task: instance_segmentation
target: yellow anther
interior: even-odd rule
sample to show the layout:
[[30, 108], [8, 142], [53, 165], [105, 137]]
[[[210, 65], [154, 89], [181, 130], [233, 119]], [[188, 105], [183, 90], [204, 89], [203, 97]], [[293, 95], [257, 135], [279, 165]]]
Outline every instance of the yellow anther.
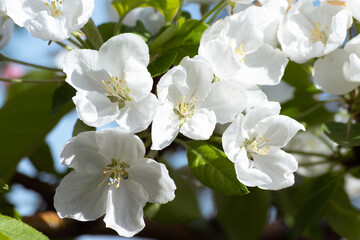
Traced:
[[240, 59], [240, 62], [243, 63], [244, 63], [245, 59], [245, 55], [244, 57], [245, 53], [249, 50], [247, 49], [243, 50], [243, 43], [241, 43], [238, 49], [235, 50], [235, 56]]
[[186, 102], [186, 98], [187, 97], [183, 96], [181, 102], [179, 100], [175, 109], [174, 110], [175, 113], [179, 115], [179, 118], [183, 121], [185, 121], [186, 118], [190, 118], [195, 112], [194, 108], [196, 103], [198, 103], [198, 101], [193, 97], [190, 102]]
[[62, 9], [63, 11], [63, 2], [59, 0], [52, 0], [50, 4], [47, 2], [44, 3], [46, 7], [47, 7], [49, 12], [52, 17], [57, 17], [63, 15]]
[[[326, 44], [327, 40], [327, 36], [325, 32], [323, 31], [321, 31], [321, 25], [318, 21], [315, 25], [315, 28], [311, 33], [309, 40], [313, 43], [320, 41], [325, 44]], [[328, 29], [328, 28], [326, 25], [325, 28], [326, 32]]]
[[105, 168], [103, 172], [103, 176], [106, 177], [98, 186], [100, 186], [104, 184], [108, 179], [109, 181], [108, 185], [111, 186], [111, 185], [115, 185], [116, 188], [119, 188], [121, 179], [127, 179], [129, 175], [128, 174], [125, 170], [130, 167], [127, 163], [119, 161], [121, 160], [119, 159], [112, 159], [112, 163], [107, 165]]
[[107, 92], [107, 94], [112, 102], [119, 102], [119, 107], [123, 107], [125, 105], [125, 101], [131, 101], [131, 98], [129, 94], [130, 90], [125, 82], [117, 77], [109, 77], [109, 80], [105, 82], [103, 79], [102, 82], [104, 86], [104, 88]]
[[[249, 157], [251, 157], [251, 153], [261, 154], [262, 155], [266, 156], [269, 152], [269, 150], [270, 146], [264, 146], [266, 145], [264, 144], [269, 142], [269, 140], [265, 140], [265, 143], [263, 143], [264, 139], [262, 136], [258, 136], [258, 137], [251, 140], [246, 140], [245, 143], [245, 147], [248, 153]], [[262, 149], [265, 148], [267, 149]]]

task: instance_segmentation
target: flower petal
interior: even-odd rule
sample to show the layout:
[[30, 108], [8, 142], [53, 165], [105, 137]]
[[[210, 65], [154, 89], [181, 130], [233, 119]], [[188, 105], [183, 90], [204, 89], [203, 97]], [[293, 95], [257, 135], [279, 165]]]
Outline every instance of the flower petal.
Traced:
[[99, 127], [107, 124], [115, 120], [118, 115], [120, 114], [117, 103], [113, 103], [104, 95], [100, 94], [96, 92], [77, 92], [73, 98], [79, 118], [86, 124], [90, 126]]
[[157, 103], [157, 99], [155, 95], [151, 93], [146, 97], [139, 102], [131, 101], [128, 106], [126, 106], [120, 110], [120, 114], [116, 120], [116, 121], [120, 126], [121, 128], [127, 130], [125, 131], [136, 133], [145, 130], [149, 126], [153, 119], [156, 111]]
[[244, 118], [244, 114], [239, 114], [235, 119], [228, 127], [223, 134], [222, 139], [222, 144], [224, 151], [227, 156], [231, 161], [235, 162], [236, 158], [240, 151], [240, 147], [243, 146], [245, 140], [242, 136], [240, 130], [241, 130], [242, 122]]
[[191, 118], [187, 119], [185, 123], [181, 126], [180, 131], [183, 134], [188, 137], [192, 139], [199, 140], [204, 140], [209, 139], [213, 132], [215, 128], [216, 122], [216, 118], [215, 113], [204, 108], [202, 108], [194, 111], [196, 112], [194, 114]]
[[144, 41], [141, 37], [135, 34], [129, 33], [118, 35], [111, 38], [102, 45], [99, 50], [99, 65], [113, 75], [123, 79], [123, 75], [126, 63], [129, 57], [133, 57], [136, 61], [145, 66], [147, 66], [149, 62], [149, 52], [148, 47]]
[[214, 112], [218, 123], [222, 124], [233, 121], [237, 115], [241, 113], [245, 109], [247, 100], [246, 93], [244, 89], [240, 83], [234, 82], [219, 81], [211, 84], [211, 90], [207, 97], [202, 105], [202, 107]]
[[102, 155], [107, 162], [111, 162], [112, 159], [119, 159], [125, 162], [131, 166], [132, 162], [136, 161], [143, 158], [145, 154], [145, 148], [143, 142], [135, 135], [122, 130], [118, 128], [112, 129], [107, 129], [97, 132], [96, 138], [96, 142], [99, 147], [98, 153]]
[[255, 127], [257, 133], [261, 136], [268, 141], [265, 145], [282, 147], [286, 145], [295, 135], [299, 130], [305, 131], [304, 126], [295, 120], [289, 117], [281, 115], [274, 115], [276, 116], [271, 116], [264, 119], [257, 123]]
[[98, 146], [95, 140], [96, 131], [91, 131], [81, 133], [67, 142], [63, 148], [60, 155], [60, 162], [69, 168], [73, 168], [77, 172], [81, 173], [96, 174], [100, 172], [104, 169], [105, 165], [105, 161], [102, 156], [98, 152]]
[[82, 221], [92, 221], [102, 216], [106, 212], [107, 192], [109, 187], [105, 184], [98, 186], [103, 180], [102, 172], [100, 168], [98, 175], [89, 175], [80, 173], [73, 171], [64, 177], [57, 189], [54, 198], [54, 206], [58, 214], [62, 218], [67, 217]]
[[145, 226], [143, 215], [143, 209], [148, 199], [148, 195], [141, 185], [134, 181], [129, 178], [121, 182], [119, 188], [111, 187], [109, 190], [108, 200], [106, 212], [104, 219], [105, 224], [106, 222], [106, 227], [114, 229], [120, 236], [131, 237], [142, 230]]
[[179, 132], [179, 117], [175, 114], [173, 110], [173, 105], [169, 101], [165, 101], [165, 103], [157, 107], [155, 115], [153, 120], [151, 133], [152, 139], [152, 144], [151, 149], [156, 150], [160, 150], [166, 147], [171, 144], [171, 143], [176, 137]]
[[174, 199], [176, 186], [173, 180], [170, 178], [169, 173], [164, 164], [159, 163], [151, 159], [145, 158], [144, 161], [138, 161], [138, 164], [131, 166], [128, 172], [131, 179], [141, 184], [149, 196], [149, 202], [163, 204]]
[[234, 163], [236, 174], [239, 181], [247, 186], [253, 187], [265, 184], [271, 183], [271, 180], [269, 176], [260, 170], [256, 168], [253, 167], [254, 163], [248, 159], [247, 153], [244, 147], [243, 146], [240, 150], [239, 154], [237, 155], [236, 160]]
[[285, 152], [279, 149], [274, 150], [270, 152], [265, 156], [258, 154], [253, 154], [254, 162], [254, 167], [258, 169], [268, 175], [272, 182], [267, 183], [265, 182], [257, 185], [260, 189], [274, 190], [279, 190], [290, 186], [294, 184], [294, 176], [293, 172], [297, 171], [298, 164], [296, 160], [292, 155]]
[[78, 91], [96, 91], [105, 95], [107, 93], [101, 80], [107, 81], [110, 76], [106, 71], [102, 70], [98, 64], [98, 52], [94, 50], [82, 49], [74, 49], [67, 54], [64, 60], [63, 69], [67, 76], [66, 81], [68, 83]]

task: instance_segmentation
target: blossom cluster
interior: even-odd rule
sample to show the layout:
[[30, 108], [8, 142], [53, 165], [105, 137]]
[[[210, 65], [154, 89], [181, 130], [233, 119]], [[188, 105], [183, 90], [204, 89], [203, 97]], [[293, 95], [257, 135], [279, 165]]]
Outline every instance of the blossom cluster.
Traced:
[[[145, 156], [146, 148], [137, 134], [151, 127], [151, 150], [164, 150], [181, 134], [189, 139], [206, 140], [212, 136], [217, 125], [226, 125], [226, 129], [222, 134], [222, 146], [227, 157], [233, 163], [238, 181], [247, 186], [270, 190], [278, 190], [294, 185], [294, 173], [299, 165], [294, 156], [282, 150], [299, 130], [305, 130], [304, 126], [292, 118], [280, 114], [280, 103], [268, 100], [261, 86], [280, 84], [289, 59], [300, 64], [317, 57], [313, 67], [313, 75], [316, 86], [330, 94], [345, 94], [360, 84], [360, 36], [354, 37], [342, 47], [354, 17], [359, 20], [359, 3], [355, 0], [342, 1], [282, 0], [261, 0], [254, 5], [251, 1], [238, 1], [231, 15], [214, 23], [202, 34], [197, 56], [183, 58], [180, 64], [167, 71], [153, 87], [154, 81], [148, 70], [150, 58], [148, 45], [140, 36], [132, 33], [125, 33], [114, 36], [105, 42], [98, 50], [84, 49], [73, 49], [66, 56], [62, 68], [66, 76], [66, 82], [77, 91], [73, 99], [79, 119], [89, 126], [102, 127], [114, 121], [118, 124], [117, 128], [81, 133], [67, 142], [61, 153], [61, 163], [74, 170], [65, 177], [57, 189], [55, 197], [55, 207], [60, 217], [68, 217], [83, 221], [94, 220], [104, 215], [106, 226], [116, 230], [119, 235], [130, 237], [144, 229], [143, 208], [147, 202], [164, 204], [174, 199], [176, 187], [165, 165]], [[0, 13], [11, 18], [18, 26], [24, 27], [34, 36], [47, 41], [64, 41], [73, 33], [80, 30], [88, 21], [94, 8], [94, 0], [0, 0]]]

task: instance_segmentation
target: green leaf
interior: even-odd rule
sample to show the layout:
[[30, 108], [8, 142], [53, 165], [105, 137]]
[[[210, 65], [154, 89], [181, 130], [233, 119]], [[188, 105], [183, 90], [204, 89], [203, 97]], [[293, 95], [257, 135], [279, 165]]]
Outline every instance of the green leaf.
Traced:
[[214, 146], [202, 141], [190, 141], [186, 143], [187, 147], [187, 155], [189, 167], [196, 178], [205, 185], [214, 190], [227, 195], [243, 195], [249, 193], [245, 185], [239, 182], [236, 176], [234, 165], [226, 156], [224, 152], [215, 147]]
[[79, 118], [75, 124], [72, 135], [74, 137], [78, 135], [79, 133], [87, 131], [96, 131], [96, 128], [94, 127], [89, 126], [84, 123]]
[[160, 75], [164, 73], [170, 68], [174, 61], [177, 55], [178, 54], [173, 52], [168, 54], [167, 54], [157, 59], [153, 62], [149, 64], [148, 69], [151, 74], [152, 77], [155, 77]]
[[3, 215], [0, 215], [0, 239], [20, 240], [50, 240], [46, 236], [41, 233], [28, 225], [16, 219], [11, 218]]
[[170, 22], [173, 19], [177, 12], [180, 6], [180, 1], [178, 0], [113, 0], [112, 4], [114, 8], [118, 14], [122, 19], [132, 10], [136, 8], [143, 7], [151, 7], [156, 8], [164, 15], [166, 22]]
[[[71, 104], [61, 109], [57, 114], [51, 114], [51, 100], [55, 90], [56, 86], [50, 85], [34, 85], [19, 93], [15, 96], [8, 100], [7, 102], [0, 111], [0, 146], [1, 144], [0, 153], [0, 176], [7, 182], [15, 170], [18, 163], [22, 158], [31, 154], [43, 141], [45, 137], [65, 114], [71, 110], [72, 106]], [[12, 87], [16, 87], [14, 84], [9, 91], [12, 91]]]
[[75, 96], [76, 92], [76, 90], [68, 84], [67, 83], [63, 83], [65, 84], [60, 85], [55, 91], [53, 95], [52, 102], [51, 112], [52, 114], [56, 114], [63, 107], [70, 102], [71, 102], [73, 96]]
[[[170, 28], [167, 29], [167, 30], [151, 43], [149, 45], [150, 51], [156, 55], [162, 56], [169, 53], [176, 53], [177, 55], [173, 65], [176, 65], [186, 56], [192, 57], [198, 54], [198, 49], [201, 38], [203, 33], [208, 27], [208, 25], [204, 23], [197, 20], [192, 19], [188, 19], [184, 21], [184, 18], [180, 18], [176, 25], [174, 25]], [[166, 37], [162, 35], [166, 33]], [[161, 41], [157, 39], [161, 37]]]
[[174, 180], [177, 187], [175, 194], [175, 199], [167, 204], [150, 204], [146, 206], [145, 211], [145, 215], [150, 219], [157, 221], [166, 223], [177, 224], [186, 223], [197, 219], [201, 217], [201, 214], [199, 210], [195, 193], [193, 188], [188, 181], [179, 175], [174, 173], [175, 172], [170, 171], [170, 177]]
[[9, 189], [9, 187], [6, 183], [1, 177], [0, 179], [0, 193], [5, 192], [7, 192]]
[[[323, 129], [326, 135], [332, 140], [340, 145], [344, 147], [351, 147], [360, 146], [360, 123], [357, 123], [349, 125], [341, 123], [335, 122], [329, 122], [323, 125]], [[347, 128], [350, 127], [350, 129]]]
[[296, 217], [295, 222], [294, 228], [292, 230], [291, 235], [292, 239], [297, 239], [303, 232], [309, 226], [317, 219], [322, 216], [329, 200], [333, 194], [339, 182], [340, 177], [333, 177], [329, 175], [324, 175], [313, 180], [313, 183], [307, 195], [308, 196], [305, 201], [300, 208]]
[[360, 239], [360, 228], [356, 226], [360, 226], [360, 212], [352, 206], [350, 201], [347, 195], [342, 186], [339, 185], [336, 191], [331, 198], [327, 207], [325, 216], [328, 222], [335, 232], [337, 232], [341, 236], [349, 240], [356, 240]]
[[[138, 35], [142, 37], [146, 43], [151, 36], [151, 35], [145, 28], [143, 24], [139, 21], [137, 21], [135, 26], [133, 27], [131, 27], [124, 25], [121, 26], [121, 33], [133, 33]], [[114, 33], [114, 29], [116, 25], [115, 23], [109, 22], [110, 23], [105, 23], [99, 26], [98, 29], [104, 41], [106, 41], [112, 37], [113, 37]]]
[[93, 47], [95, 47], [96, 50], [100, 50], [99, 49], [103, 43], [104, 42], [100, 33], [93, 20], [90, 18], [86, 24], [82, 29], [82, 30], [85, 34], [87, 38]]
[[259, 239], [267, 221], [267, 215], [270, 202], [269, 192], [255, 188], [252, 188], [250, 194], [243, 196], [226, 196], [219, 194], [215, 195], [217, 210], [218, 213], [216, 219], [227, 234], [230, 239], [239, 240], [241, 235], [241, 239], [252, 240]]
[[29, 155], [29, 159], [35, 167], [39, 172], [45, 172], [56, 173], [56, 172], [52, 155], [50, 149], [48, 145], [45, 141], [42, 141], [38, 147]]

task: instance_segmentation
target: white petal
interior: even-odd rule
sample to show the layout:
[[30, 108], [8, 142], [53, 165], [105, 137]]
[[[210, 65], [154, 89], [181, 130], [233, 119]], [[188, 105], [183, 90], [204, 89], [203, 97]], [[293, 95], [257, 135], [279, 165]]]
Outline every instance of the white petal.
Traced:
[[357, 87], [359, 83], [354, 83], [347, 81], [344, 75], [343, 71], [344, 63], [349, 61], [349, 53], [348, 53], [342, 49], [338, 49], [335, 51], [327, 55], [323, 58], [318, 59], [314, 64], [313, 75], [316, 87], [328, 93], [333, 94], [344, 94], [349, 92]]
[[266, 183], [258, 184], [258, 187], [262, 189], [273, 190], [279, 190], [290, 186], [294, 184], [294, 176], [293, 172], [297, 171], [298, 164], [296, 160], [292, 155], [285, 152], [279, 149], [275, 151], [271, 151], [265, 156], [259, 154], [253, 155], [254, 159], [254, 167], [258, 169], [268, 175], [271, 179], [271, 183]]
[[209, 139], [213, 132], [215, 128], [216, 122], [216, 118], [215, 113], [204, 108], [196, 110], [194, 114], [191, 118], [187, 119], [185, 123], [181, 126], [180, 131], [183, 134], [188, 137], [192, 139], [199, 140], [204, 140]]
[[304, 126], [295, 120], [289, 117], [281, 115], [277, 115], [275, 116], [271, 116], [264, 119], [257, 123], [255, 127], [257, 133], [261, 136], [267, 141], [267, 145], [272, 146], [284, 147], [295, 135], [299, 130], [305, 131]]
[[[242, 126], [242, 130], [244, 133], [249, 130], [253, 129], [258, 122], [270, 116], [277, 115], [280, 113], [280, 104], [277, 102], [267, 102], [260, 105], [259, 105], [254, 108], [245, 115]], [[248, 136], [243, 136], [246, 137]]]
[[151, 149], [156, 150], [160, 150], [168, 146], [176, 137], [179, 132], [179, 117], [175, 114], [173, 110], [173, 105], [167, 101], [163, 104], [158, 106], [153, 120], [151, 133], [152, 139], [152, 144]]
[[173, 200], [175, 197], [175, 192], [176, 186], [173, 180], [170, 178], [169, 173], [164, 164], [159, 163], [151, 159], [145, 158], [144, 161], [139, 161], [137, 165], [132, 165], [128, 172], [130, 178], [137, 182], [141, 184], [144, 190], [148, 193], [149, 197], [149, 202], [163, 204]]
[[99, 63], [101, 67], [109, 72], [114, 76], [116, 76], [122, 79], [123, 77], [123, 72], [125, 68], [126, 63], [129, 57], [133, 57], [136, 61], [145, 66], [147, 66], [149, 62], [149, 52], [148, 47], [144, 41], [140, 36], [130, 33], [125, 33], [112, 37], [101, 46], [99, 52]]
[[76, 90], [81, 91], [96, 91], [104, 94], [107, 93], [101, 80], [107, 81], [110, 76], [106, 71], [102, 70], [98, 64], [98, 52], [94, 50], [90, 50], [84, 49], [80, 50], [76, 49], [71, 51], [66, 55], [63, 65], [64, 69], [62, 70], [67, 74], [66, 82], [73, 86]]
[[236, 158], [236, 160], [234, 163], [236, 174], [239, 181], [247, 186], [253, 187], [265, 184], [271, 183], [271, 180], [269, 176], [260, 170], [256, 168], [253, 167], [254, 163], [248, 159], [247, 153], [244, 147], [242, 147], [239, 153]]
[[107, 124], [115, 120], [120, 113], [118, 107], [118, 103], [113, 103], [104, 95], [100, 94], [96, 92], [77, 92], [73, 98], [79, 118], [86, 124], [90, 126], [99, 127]]
[[103, 181], [102, 170], [99, 168], [99, 173], [96, 175], [83, 174], [73, 171], [64, 177], [57, 189], [54, 198], [54, 206], [59, 216], [62, 218], [66, 217], [75, 219], [81, 221], [93, 221], [105, 214], [106, 208], [108, 186], [105, 184], [98, 186]]
[[124, 131], [118, 128], [113, 128], [111, 129], [107, 129], [97, 132], [96, 136], [96, 142], [99, 147], [98, 153], [103, 156], [103, 157], [107, 162], [111, 162], [112, 159], [120, 160], [125, 162], [129, 165], [143, 158], [145, 154], [145, 148], [143, 143], [140, 138], [133, 134]]
[[152, 88], [153, 83], [153, 79], [152, 79], [150, 74], [145, 66], [136, 61], [133, 57], [129, 57], [125, 65], [125, 80], [130, 90], [130, 95], [133, 99], [134, 101], [138, 102], [149, 96], [149, 94]]
[[187, 74], [184, 68], [180, 66], [176, 66], [171, 69], [165, 74], [161, 77], [157, 85], [157, 94], [160, 103], [164, 103], [168, 95], [168, 92], [169, 86], [173, 84], [173, 82], [179, 82], [184, 81], [181, 79], [186, 79]]
[[78, 30], [84, 26], [88, 21], [92, 14], [94, 9], [94, 1], [92, 0], [70, 0], [72, 1], [67, 0], [63, 0], [63, 5], [64, 13], [71, 15], [72, 19], [72, 28], [75, 30], [73, 31]]
[[144, 191], [142, 187], [139, 183], [135, 182], [129, 178], [125, 180], [120, 182], [120, 186], [117, 190], [115, 187], [110, 188], [108, 198], [106, 213], [104, 219], [105, 224], [106, 222], [106, 227], [114, 229], [120, 236], [131, 237], [142, 230], [145, 226], [143, 215], [143, 209], [148, 199], [148, 194]]
[[251, 81], [255, 84], [264, 85], [275, 85], [279, 83], [284, 73], [288, 60], [284, 53], [278, 49], [273, 49], [269, 44], [264, 44], [255, 51], [246, 55], [245, 60], [244, 66], [239, 73], [241, 76], [249, 81]]
[[199, 48], [199, 55], [205, 58], [211, 65], [214, 74], [220, 78], [224, 78], [232, 75], [241, 68], [240, 62], [236, 59], [233, 51], [230, 45], [221, 41], [217, 40], [210, 40], [212, 41], [202, 43]]
[[116, 121], [122, 129], [125, 129], [126, 131], [136, 133], [145, 130], [149, 126], [153, 119], [156, 111], [157, 103], [157, 98], [153, 93], [149, 94], [139, 102], [132, 101], [126, 106], [120, 110], [120, 114], [116, 120]]
[[343, 69], [344, 75], [346, 79], [347, 80], [351, 82], [358, 83], [360, 83], [360, 58], [355, 54], [350, 54], [349, 58], [349, 62], [345, 62]]
[[245, 139], [242, 137], [241, 130], [242, 123], [244, 116], [245, 115], [239, 114], [235, 119], [228, 127], [223, 134], [222, 139], [222, 144], [224, 151], [227, 156], [231, 161], [235, 162], [236, 158], [240, 151], [240, 147], [244, 144]]
[[240, 83], [233, 82], [219, 81], [211, 84], [211, 90], [205, 101], [202, 105], [202, 107], [214, 112], [216, 116], [216, 119], [218, 123], [222, 124], [233, 121], [237, 115], [241, 113], [245, 109], [247, 100], [245, 91]]
[[76, 171], [80, 173], [96, 174], [104, 169], [105, 165], [105, 161], [102, 156], [98, 152], [99, 148], [95, 140], [96, 132], [90, 131], [81, 133], [67, 142], [63, 148], [60, 155], [60, 162], [69, 168], [73, 168]]
[[[188, 91], [186, 97], [194, 97], [199, 100], [203, 100], [207, 95], [210, 90], [210, 86], [213, 79], [213, 74], [210, 66], [201, 56], [196, 56], [193, 58], [186, 57], [181, 61], [180, 65], [183, 66], [187, 73], [186, 84]], [[177, 81], [173, 80], [176, 85]]]

